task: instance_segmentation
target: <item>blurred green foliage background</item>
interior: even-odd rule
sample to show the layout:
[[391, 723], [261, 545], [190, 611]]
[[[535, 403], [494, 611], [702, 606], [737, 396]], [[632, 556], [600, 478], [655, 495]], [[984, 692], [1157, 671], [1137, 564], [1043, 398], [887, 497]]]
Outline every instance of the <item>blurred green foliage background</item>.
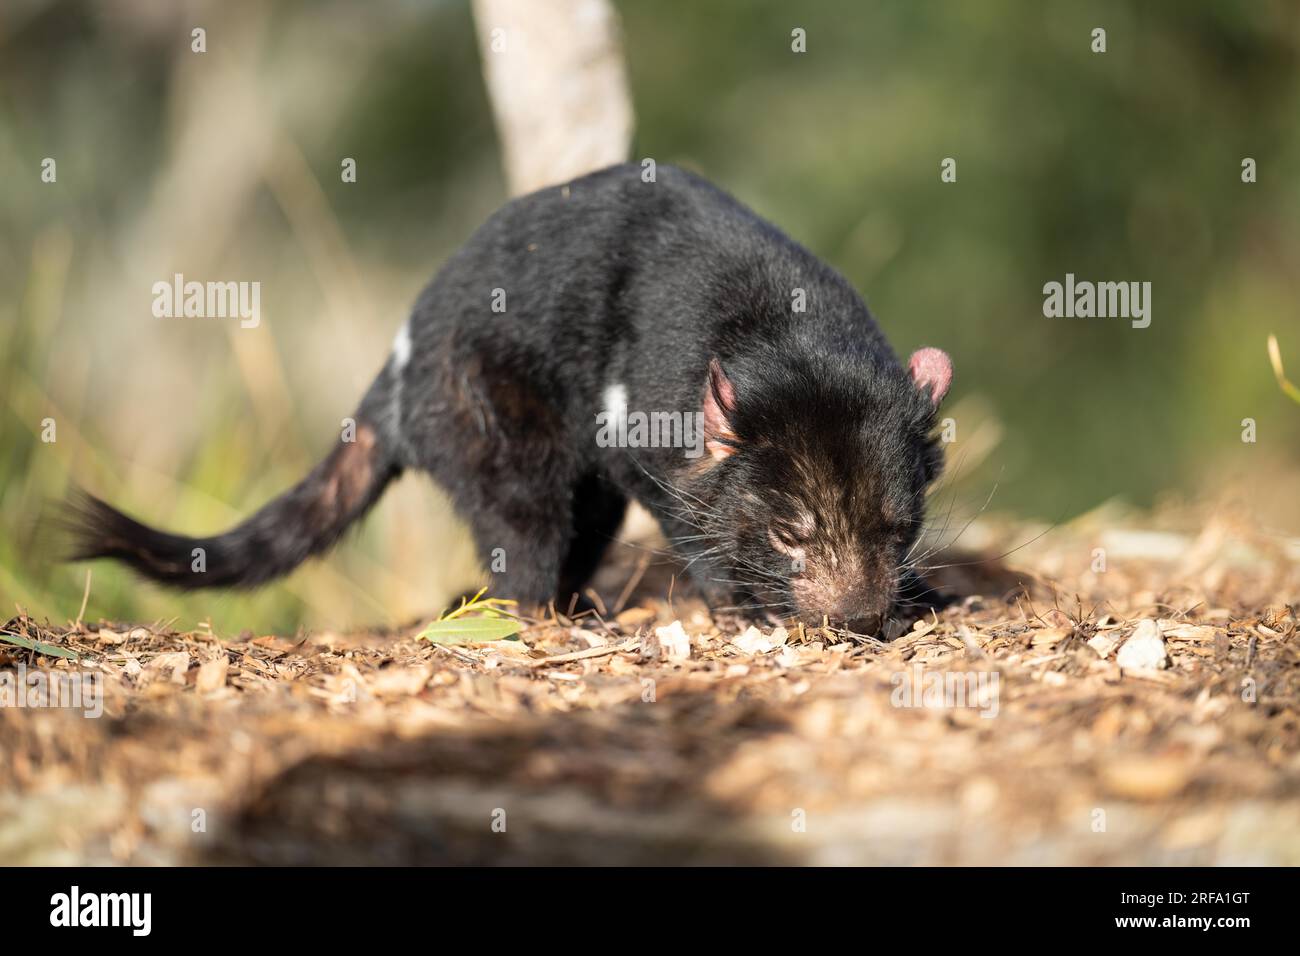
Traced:
[[[633, 155], [691, 166], [731, 191], [845, 273], [865, 295], [900, 353], [931, 343], [952, 353], [958, 377], [947, 409], [958, 422], [953, 487], [977, 503], [996, 485], [993, 510], [1062, 521], [1116, 497], [1146, 508], [1166, 498], [1249, 500], [1270, 527], [1295, 528], [1300, 411], [1278, 392], [1265, 358], [1265, 336], [1276, 331], [1293, 372], [1300, 372], [1300, 7], [1290, 0], [1133, 2], [898, 0], [739, 1], [618, 0], [637, 124]], [[0, 600], [58, 619], [77, 615], [86, 568], [56, 565], [35, 516], [75, 480], [151, 522], [196, 534], [223, 528], [299, 478], [329, 445], [383, 359], [408, 306], [435, 269], [506, 196], [468, 2], [201, 2], [5, 0], [0, 22]], [[87, 616], [211, 623], [224, 632], [408, 621], [475, 577], [468, 549], [427, 480], [408, 476], [336, 555], [254, 595], [169, 595], [104, 564], [95, 566]], [[261, 280], [263, 324], [253, 331], [228, 320], [155, 319], [150, 286], [178, 271], [193, 279]], [[1121, 320], [1043, 318], [1042, 285], [1070, 273], [1082, 279], [1153, 282], [1153, 324], [1142, 331]], [[207, 29], [208, 53], [190, 53], [192, 27]], [[357, 158], [358, 182], [340, 182], [341, 158]], [[792, 28], [807, 30], [807, 54], [790, 52]], [[942, 158], [957, 159], [957, 183], [940, 182]], [[1107, 53], [1091, 53], [1091, 29], [1107, 29]], [[1258, 161], [1258, 183], [1241, 182], [1242, 158]], [[57, 160], [57, 183], [40, 181], [43, 158]], [[1242, 419], [1256, 419], [1258, 442], [1241, 442]], [[44, 419], [55, 420], [57, 441], [41, 441]]]

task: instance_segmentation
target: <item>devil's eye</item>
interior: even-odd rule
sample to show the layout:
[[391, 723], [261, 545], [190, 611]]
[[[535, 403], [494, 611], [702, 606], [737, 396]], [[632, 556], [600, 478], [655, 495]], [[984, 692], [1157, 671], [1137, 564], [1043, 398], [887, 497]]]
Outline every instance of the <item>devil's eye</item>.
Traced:
[[780, 525], [773, 525], [768, 528], [768, 538], [771, 545], [778, 551], [787, 552], [799, 545], [799, 541], [790, 528]]
[[784, 532], [774, 525], [768, 529], [768, 542], [776, 552], [799, 562], [806, 560], [806, 550], [805, 545], [791, 536], [788, 528]]
[[783, 509], [790, 517], [773, 521], [768, 530], [768, 540], [776, 550], [788, 554], [796, 550], [801, 550], [813, 537], [816, 526], [815, 518], [812, 513], [796, 506]]

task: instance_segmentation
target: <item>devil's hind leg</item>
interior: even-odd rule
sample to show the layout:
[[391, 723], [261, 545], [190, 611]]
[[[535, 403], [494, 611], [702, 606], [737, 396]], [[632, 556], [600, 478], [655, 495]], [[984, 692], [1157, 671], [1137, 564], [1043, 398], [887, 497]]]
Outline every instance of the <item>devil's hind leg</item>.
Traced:
[[490, 366], [491, 359], [465, 353], [453, 359], [449, 356], [422, 370], [423, 380], [408, 383], [401, 424], [413, 457], [448, 494], [459, 517], [466, 522], [473, 534], [482, 566], [489, 574], [489, 595], [516, 600], [523, 607], [540, 608], [556, 597], [572, 532], [572, 498], [579, 471], [567, 429], [550, 395], [530, 385], [520, 369]]

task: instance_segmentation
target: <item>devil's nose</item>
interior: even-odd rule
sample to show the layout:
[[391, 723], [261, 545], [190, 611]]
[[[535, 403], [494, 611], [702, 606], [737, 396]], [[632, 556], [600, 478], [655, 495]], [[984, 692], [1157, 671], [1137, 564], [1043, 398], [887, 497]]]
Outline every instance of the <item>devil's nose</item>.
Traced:
[[881, 615], [873, 612], [850, 618], [844, 624], [845, 628], [853, 633], [865, 635], [874, 635], [880, 630], [882, 622]]
[[821, 611], [800, 615], [807, 624], [819, 626], [825, 622], [835, 628], [845, 629], [854, 633], [869, 636], [879, 634], [884, 622], [883, 615], [876, 611], [856, 608], [850, 611], [830, 612]]

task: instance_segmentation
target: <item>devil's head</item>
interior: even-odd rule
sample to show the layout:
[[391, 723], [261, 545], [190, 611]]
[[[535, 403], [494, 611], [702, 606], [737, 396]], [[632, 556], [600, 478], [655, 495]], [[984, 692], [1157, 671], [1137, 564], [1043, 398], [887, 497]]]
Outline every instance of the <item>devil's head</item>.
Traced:
[[692, 489], [709, 501], [708, 529], [738, 604], [819, 625], [824, 618], [859, 632], [875, 633], [894, 606], [909, 558], [922, 528], [926, 491], [942, 469], [942, 456], [932, 436], [937, 408], [952, 380], [952, 366], [945, 352], [928, 347], [913, 354], [905, 371], [892, 358], [864, 365], [860, 357], [829, 368], [773, 357], [736, 362], [734, 369], [713, 358], [702, 390], [706, 457]]

